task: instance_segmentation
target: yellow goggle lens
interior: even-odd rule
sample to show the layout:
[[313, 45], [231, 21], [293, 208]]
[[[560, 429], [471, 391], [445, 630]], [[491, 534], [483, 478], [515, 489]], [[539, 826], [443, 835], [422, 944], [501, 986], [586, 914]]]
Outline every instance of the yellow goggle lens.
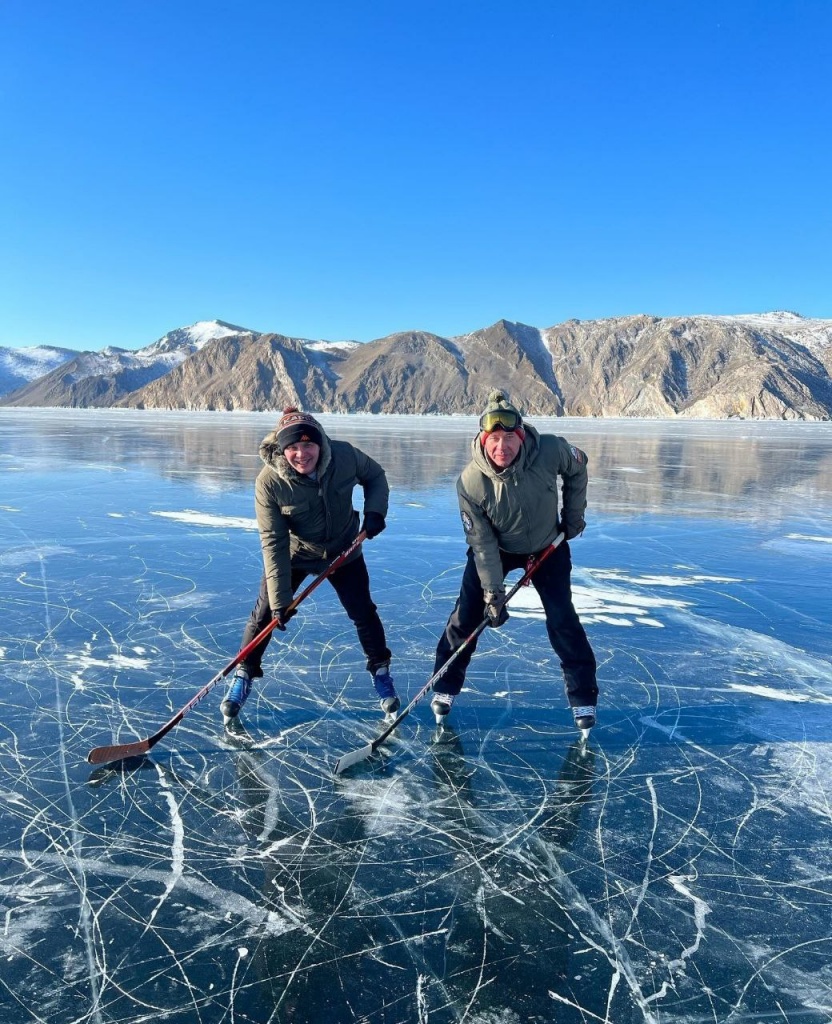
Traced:
[[490, 432], [496, 429], [502, 429], [508, 431], [514, 430], [521, 424], [521, 418], [517, 413], [512, 410], [501, 410], [485, 412], [481, 417], [479, 423], [480, 429], [486, 432]]

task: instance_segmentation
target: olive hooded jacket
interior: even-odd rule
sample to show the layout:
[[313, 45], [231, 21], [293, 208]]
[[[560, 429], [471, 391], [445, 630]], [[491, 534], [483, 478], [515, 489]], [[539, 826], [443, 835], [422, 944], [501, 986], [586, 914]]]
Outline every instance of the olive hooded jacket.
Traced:
[[[588, 478], [586, 454], [559, 436], [539, 433], [534, 427], [524, 424], [525, 436], [518, 456], [508, 468], [500, 470], [488, 459], [478, 435], [472, 442], [472, 458], [458, 479], [457, 489], [460, 512], [468, 543], [472, 549], [483, 591], [499, 594], [504, 591], [504, 574], [499, 552], [529, 555], [539, 552], [549, 545], [562, 529], [568, 539], [580, 534], [585, 526], [584, 516]], [[558, 476], [562, 478], [562, 506], [559, 511]]]
[[[374, 511], [386, 517], [388, 508], [389, 488], [384, 470], [378, 463], [348, 442], [330, 440], [320, 426], [322, 442], [315, 478], [297, 473], [284, 457], [274, 430], [262, 440], [259, 452], [264, 465], [255, 482], [255, 508], [261, 543], [270, 606], [273, 611], [288, 606], [292, 599], [291, 572], [293, 568], [317, 574], [348, 547], [359, 533], [359, 514], [353, 507], [352, 497], [354, 486], [362, 486], [364, 494], [363, 512]], [[348, 561], [360, 556], [357, 550]]]

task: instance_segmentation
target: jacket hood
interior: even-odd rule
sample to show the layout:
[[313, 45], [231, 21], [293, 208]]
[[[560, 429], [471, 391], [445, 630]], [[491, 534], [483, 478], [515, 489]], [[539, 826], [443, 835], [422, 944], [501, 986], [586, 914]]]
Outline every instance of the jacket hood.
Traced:
[[[309, 478], [295, 471], [286, 459], [277, 441], [278, 430], [274, 429], [262, 440], [259, 449], [260, 458], [264, 464], [282, 478], [288, 481], [304, 480]], [[320, 456], [316, 469], [317, 478], [321, 477], [329, 466], [331, 459], [331, 451], [330, 440], [324, 430], [320, 428], [322, 440]]]

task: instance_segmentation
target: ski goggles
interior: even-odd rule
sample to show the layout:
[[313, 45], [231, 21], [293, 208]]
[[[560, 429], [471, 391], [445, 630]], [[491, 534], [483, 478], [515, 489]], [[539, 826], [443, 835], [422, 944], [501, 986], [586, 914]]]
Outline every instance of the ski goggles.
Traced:
[[480, 430], [489, 433], [495, 430], [500, 429], [506, 431], [513, 431], [521, 427], [522, 423], [521, 417], [515, 410], [503, 409], [486, 412], [481, 417], [479, 423]]

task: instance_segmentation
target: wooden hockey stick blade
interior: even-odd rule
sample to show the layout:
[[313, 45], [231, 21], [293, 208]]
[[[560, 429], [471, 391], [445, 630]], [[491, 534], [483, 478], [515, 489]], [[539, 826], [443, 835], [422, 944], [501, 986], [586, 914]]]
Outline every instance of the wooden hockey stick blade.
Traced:
[[232, 662], [219, 672], [175, 715], [159, 730], [150, 737], [126, 744], [97, 747], [91, 750], [87, 756], [87, 761], [92, 764], [104, 764], [129, 758], [143, 756], [160, 740], [177, 725], [192, 708], [204, 698], [207, 694], [224, 676], [236, 662]]
[[[105, 764], [147, 754], [151, 747], [160, 740], [178, 724], [190, 710], [206, 696], [213, 687], [230, 673], [244, 658], [251, 651], [279, 625], [279, 619], [274, 619], [256, 636], [222, 669], [172, 718], [154, 735], [145, 739], [126, 744], [96, 747], [87, 754], [87, 761], [92, 764]], [[367, 539], [366, 532], [362, 530], [345, 550], [291, 602], [287, 610], [292, 611], [327, 578]]]
[[121, 745], [101, 746], [90, 751], [87, 757], [87, 761], [92, 764], [105, 764], [134, 757], [142, 757], [150, 750], [151, 744], [150, 740], [145, 739], [140, 741]]
[[360, 749], [352, 751], [340, 757], [334, 767], [334, 775], [339, 775], [347, 769], [371, 756], [376, 748], [375, 744], [371, 742]]

